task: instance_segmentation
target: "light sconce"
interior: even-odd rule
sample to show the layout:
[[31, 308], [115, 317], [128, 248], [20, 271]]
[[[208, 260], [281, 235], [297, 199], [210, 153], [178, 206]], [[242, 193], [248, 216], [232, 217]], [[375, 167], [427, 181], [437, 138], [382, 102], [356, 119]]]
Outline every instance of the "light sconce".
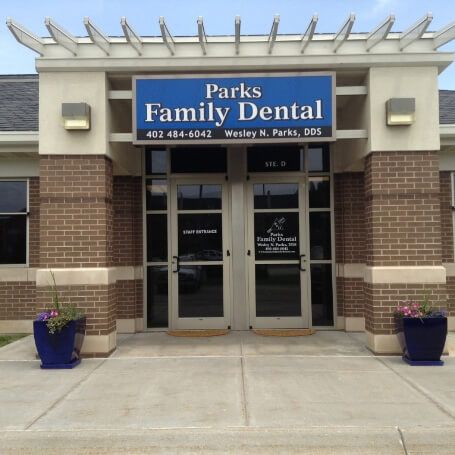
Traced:
[[66, 130], [90, 130], [91, 124], [91, 111], [90, 106], [86, 103], [62, 103], [62, 113], [63, 125]]
[[392, 98], [386, 101], [387, 119], [387, 125], [391, 126], [404, 125], [412, 125], [415, 121], [415, 98]]

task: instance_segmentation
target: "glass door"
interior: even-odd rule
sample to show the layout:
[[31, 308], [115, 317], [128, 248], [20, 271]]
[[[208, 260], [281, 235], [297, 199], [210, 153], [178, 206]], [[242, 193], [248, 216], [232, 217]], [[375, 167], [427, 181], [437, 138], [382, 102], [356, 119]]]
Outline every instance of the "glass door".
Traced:
[[282, 178], [257, 177], [250, 181], [248, 210], [249, 214], [247, 259], [249, 263], [249, 285], [250, 319], [252, 328], [302, 328], [309, 326], [309, 289], [308, 284], [305, 218], [305, 194], [304, 179], [300, 177]]
[[172, 327], [178, 329], [193, 329], [228, 328], [230, 323], [229, 286], [230, 250], [227, 233], [228, 208], [226, 186], [224, 179], [218, 177], [210, 178], [205, 177], [198, 179], [177, 179], [173, 182], [171, 190], [171, 201], [172, 271], [171, 275], [172, 285]]

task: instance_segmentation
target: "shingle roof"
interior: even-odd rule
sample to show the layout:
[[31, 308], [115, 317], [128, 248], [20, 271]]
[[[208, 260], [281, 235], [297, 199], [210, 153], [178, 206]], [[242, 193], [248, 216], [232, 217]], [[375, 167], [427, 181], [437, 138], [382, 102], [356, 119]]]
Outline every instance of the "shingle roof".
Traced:
[[0, 131], [38, 131], [38, 116], [39, 92], [38, 75], [0, 75]]
[[[38, 75], [0, 75], [0, 131], [38, 131], [38, 120], [39, 90]], [[440, 124], [455, 124], [455, 90], [439, 90], [440, 116]]]
[[440, 124], [455, 124], [455, 90], [439, 90], [440, 114]]

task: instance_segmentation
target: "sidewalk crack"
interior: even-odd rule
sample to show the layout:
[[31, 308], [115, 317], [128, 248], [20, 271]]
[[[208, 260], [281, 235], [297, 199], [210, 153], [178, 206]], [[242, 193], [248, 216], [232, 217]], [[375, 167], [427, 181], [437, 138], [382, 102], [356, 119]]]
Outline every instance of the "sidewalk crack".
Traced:
[[98, 369], [108, 360], [108, 358], [104, 358], [99, 365], [89, 372], [83, 377], [71, 388], [65, 393], [54, 401], [47, 409], [34, 419], [33, 418], [32, 422], [25, 426], [24, 431], [28, 430], [36, 423], [42, 418], [44, 417], [73, 392], [78, 388]]
[[400, 442], [402, 445], [404, 452], [405, 455], [408, 455], [407, 447], [406, 446], [403, 432], [402, 431], [399, 426], [398, 428], [397, 426], [397, 430], [399, 434], [400, 438]]
[[452, 419], [455, 420], [455, 416], [451, 410], [442, 404], [434, 398], [428, 391], [428, 390], [418, 384], [411, 379], [401, 374], [389, 365], [378, 356], [374, 357], [388, 369], [401, 379], [409, 386], [413, 389], [419, 394], [424, 396], [428, 400], [438, 409]]
[[242, 336], [240, 336], [240, 352], [241, 356], [240, 357], [242, 381], [242, 408], [245, 425], [246, 427], [250, 427], [250, 420], [249, 416], [247, 398], [246, 384], [245, 363], [244, 365], [245, 359], [243, 349], [243, 343]]

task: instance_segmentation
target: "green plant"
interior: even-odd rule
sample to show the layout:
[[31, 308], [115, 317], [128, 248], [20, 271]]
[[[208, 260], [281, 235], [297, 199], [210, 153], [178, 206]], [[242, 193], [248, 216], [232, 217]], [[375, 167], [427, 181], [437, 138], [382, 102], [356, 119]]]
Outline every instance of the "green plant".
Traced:
[[49, 290], [54, 308], [52, 310], [39, 313], [36, 320], [41, 321], [46, 321], [49, 333], [53, 334], [60, 331], [71, 321], [80, 319], [83, 315], [78, 309], [71, 305], [64, 305], [59, 293], [56, 283], [54, 272], [50, 271], [53, 282], [49, 287]]

